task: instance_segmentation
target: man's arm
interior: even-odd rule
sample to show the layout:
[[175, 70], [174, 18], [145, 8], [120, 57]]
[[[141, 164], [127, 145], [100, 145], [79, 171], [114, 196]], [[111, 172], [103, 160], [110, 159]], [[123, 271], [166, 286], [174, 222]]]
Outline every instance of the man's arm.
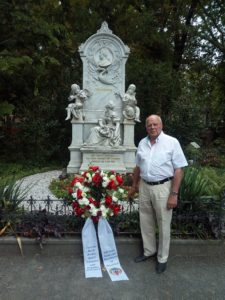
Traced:
[[138, 191], [138, 187], [140, 178], [140, 169], [137, 165], [134, 169], [133, 174], [133, 182], [132, 186], [129, 191], [128, 194], [128, 198], [132, 198], [137, 191]]
[[176, 207], [177, 205], [177, 201], [178, 197], [179, 187], [180, 187], [183, 176], [183, 172], [182, 168], [177, 168], [179, 169], [175, 169], [173, 181], [172, 179], [172, 185], [171, 192], [168, 199], [167, 203], [167, 207], [168, 209], [172, 209]]

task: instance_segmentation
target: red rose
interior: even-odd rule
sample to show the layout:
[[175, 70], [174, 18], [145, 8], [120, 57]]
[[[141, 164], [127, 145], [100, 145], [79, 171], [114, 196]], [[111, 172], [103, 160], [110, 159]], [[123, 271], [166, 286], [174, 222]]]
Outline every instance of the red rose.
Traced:
[[121, 176], [117, 175], [116, 174], [116, 179], [119, 185], [122, 185], [123, 181], [123, 178]]
[[97, 215], [99, 218], [102, 214], [102, 212], [100, 211], [99, 212], [98, 210]]
[[112, 209], [115, 216], [118, 215], [119, 211], [120, 213], [121, 207], [120, 205], [114, 205], [114, 207]]
[[94, 174], [94, 176], [92, 177], [92, 181], [97, 187], [100, 186], [101, 182], [102, 182], [102, 178], [100, 174], [98, 173]]
[[95, 172], [100, 169], [99, 168], [98, 166], [97, 166], [90, 166], [89, 169]]
[[82, 197], [82, 190], [78, 188], [77, 191], [77, 199], [81, 199]]
[[85, 171], [82, 175], [83, 178], [85, 178], [87, 173], [87, 171]]
[[90, 197], [89, 199], [88, 197], [89, 202], [95, 206], [97, 209], [99, 207], [99, 203], [97, 201]]
[[79, 206], [77, 202], [72, 202], [72, 205], [73, 209], [77, 208]]
[[72, 194], [74, 192], [72, 188], [70, 187], [67, 189], [69, 194]]
[[88, 198], [88, 199], [90, 203], [94, 204], [95, 200], [91, 197]]
[[93, 216], [91, 217], [94, 223], [95, 223], [99, 221], [99, 217], [97, 216]]
[[84, 178], [82, 177], [74, 177], [74, 178], [71, 183], [70, 186], [73, 186], [78, 182], [82, 183], [84, 180]]
[[105, 202], [106, 206], [109, 206], [112, 202], [112, 197], [108, 195], [105, 197]]
[[84, 212], [84, 209], [80, 208], [81, 207], [76, 207], [74, 210], [77, 216], [81, 216]]
[[117, 188], [115, 183], [114, 180], [112, 180], [108, 183], [107, 187], [108, 189], [112, 189], [116, 190], [116, 188]]

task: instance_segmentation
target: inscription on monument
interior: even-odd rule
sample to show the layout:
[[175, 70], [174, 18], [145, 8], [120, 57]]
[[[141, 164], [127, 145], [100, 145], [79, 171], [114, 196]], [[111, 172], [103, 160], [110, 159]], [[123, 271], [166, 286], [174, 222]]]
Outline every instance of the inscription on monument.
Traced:
[[86, 156], [86, 160], [92, 163], [117, 163], [121, 161], [121, 157], [115, 155], [109, 154], [100, 154], [94, 153], [96, 154], [89, 154]]

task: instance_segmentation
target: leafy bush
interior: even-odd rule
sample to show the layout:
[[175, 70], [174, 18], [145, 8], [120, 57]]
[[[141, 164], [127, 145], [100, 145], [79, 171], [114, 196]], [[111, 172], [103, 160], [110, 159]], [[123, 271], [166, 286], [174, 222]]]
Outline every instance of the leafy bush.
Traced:
[[217, 148], [220, 153], [225, 154], [225, 139], [223, 138], [217, 138], [213, 143], [216, 148]]
[[188, 160], [193, 160], [193, 163], [203, 167], [205, 166], [210, 167], [221, 168], [225, 168], [225, 156], [222, 150], [223, 146], [223, 141], [220, 140], [222, 139], [218, 139], [217, 147], [211, 147], [213, 146], [207, 147], [202, 147], [197, 149], [192, 146], [192, 145], [188, 144], [184, 149], [185, 155]]
[[184, 175], [180, 189], [179, 194], [179, 198], [184, 201], [185, 200], [194, 201], [200, 197], [200, 196], [207, 195], [209, 191], [208, 190], [209, 186], [208, 185], [208, 179], [203, 176], [200, 172], [200, 169], [199, 169], [192, 167], [186, 167], [184, 171]]
[[185, 155], [188, 160], [193, 160], [194, 162], [198, 162], [201, 157], [201, 148], [199, 148], [197, 149], [190, 144], [188, 144], [184, 149]]
[[223, 191], [225, 188], [225, 169], [219, 168], [206, 167], [202, 167], [199, 171], [199, 172], [203, 178], [204, 177], [207, 181], [208, 183], [208, 187], [206, 190], [206, 195], [210, 196], [215, 195], [219, 196]]
[[[217, 217], [223, 213], [221, 209], [221, 195], [223, 190], [225, 186], [223, 179], [219, 180], [219, 175], [214, 169], [206, 168], [199, 168], [189, 167], [185, 169], [184, 176], [180, 189], [179, 196], [179, 205], [177, 209], [177, 214], [185, 214], [190, 216], [194, 214], [201, 215], [201, 219], [213, 217], [219, 218]], [[193, 220], [189, 222], [189, 227], [192, 225], [196, 225], [200, 226], [198, 222], [196, 224]]]
[[25, 199], [28, 192], [30, 188], [24, 189], [22, 191], [21, 186], [22, 182], [21, 180], [19, 184], [14, 178], [7, 180], [3, 183], [0, 186], [0, 219], [1, 227], [7, 226], [12, 228], [12, 224], [13, 225], [19, 222], [20, 222], [20, 217], [23, 211], [23, 210], [20, 205]]
[[51, 183], [50, 184], [49, 188], [54, 195], [58, 198], [62, 198], [62, 199], [67, 197], [68, 195], [68, 191], [67, 189], [70, 184], [71, 184], [73, 177], [72, 175], [71, 175], [64, 179], [53, 179]]
[[209, 148], [202, 149], [201, 154], [200, 160], [199, 162], [201, 166], [207, 166], [214, 167], [218, 168], [225, 167], [225, 156], [220, 154], [219, 148], [207, 147]]

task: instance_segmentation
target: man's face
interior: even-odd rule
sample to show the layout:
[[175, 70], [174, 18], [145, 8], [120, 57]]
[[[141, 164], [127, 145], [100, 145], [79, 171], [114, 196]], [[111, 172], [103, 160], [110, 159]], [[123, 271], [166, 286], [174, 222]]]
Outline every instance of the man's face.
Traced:
[[150, 116], [146, 121], [146, 128], [147, 132], [151, 139], [156, 139], [159, 135], [161, 132], [162, 128], [162, 124], [161, 119], [157, 116]]

